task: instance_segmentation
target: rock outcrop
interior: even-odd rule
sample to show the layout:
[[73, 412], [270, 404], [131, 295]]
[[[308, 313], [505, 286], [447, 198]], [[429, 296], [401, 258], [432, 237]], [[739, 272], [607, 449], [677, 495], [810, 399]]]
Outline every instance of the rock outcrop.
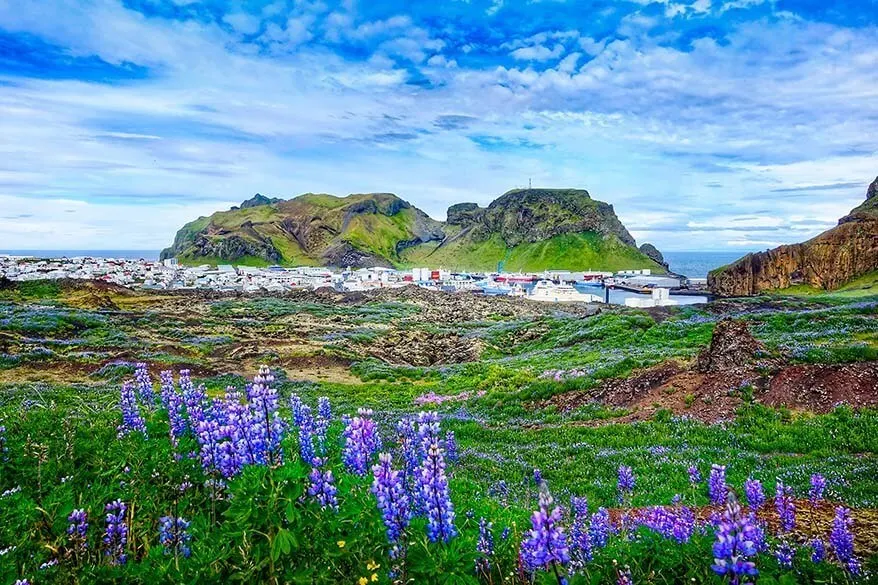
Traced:
[[279, 198], [270, 198], [258, 193], [250, 199], [246, 200], [238, 207], [233, 207], [232, 210], [239, 209], [246, 209], [266, 205], [270, 205], [283, 201]]
[[867, 201], [839, 220], [839, 225], [804, 243], [783, 246], [763, 252], [750, 254], [729, 265], [711, 272], [708, 278], [709, 287], [714, 294], [725, 297], [754, 295], [766, 291], [784, 289], [794, 285], [807, 285], [828, 291], [836, 289], [856, 278], [878, 270], [878, 178], [867, 188]]
[[723, 319], [716, 324], [710, 345], [699, 354], [696, 369], [701, 372], [707, 372], [727, 370], [746, 365], [756, 358], [764, 350], [764, 346], [751, 334], [748, 324], [744, 321], [729, 319]]
[[669, 266], [665, 260], [662, 253], [653, 245], [649, 243], [645, 243], [640, 246], [639, 251], [667, 269]]
[[635, 246], [635, 240], [617, 217], [612, 205], [592, 199], [587, 191], [576, 189], [532, 189], [512, 189], [494, 201], [486, 209], [472, 203], [457, 204], [448, 209], [448, 223], [473, 228], [478, 232], [475, 236], [489, 237], [493, 234], [498, 234], [509, 248], [522, 243], [539, 242], [562, 234], [590, 232], [606, 237], [614, 236], [628, 246]]

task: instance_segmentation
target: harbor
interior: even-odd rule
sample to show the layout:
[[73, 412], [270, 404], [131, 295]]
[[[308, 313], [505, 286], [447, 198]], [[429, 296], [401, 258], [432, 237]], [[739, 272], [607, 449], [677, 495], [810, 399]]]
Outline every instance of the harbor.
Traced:
[[324, 267], [259, 267], [223, 265], [184, 266], [174, 259], [159, 261], [125, 258], [99, 258], [87, 256], [67, 258], [39, 258], [31, 256], [0, 256], [0, 277], [13, 281], [56, 280], [97, 280], [132, 288], [151, 290], [209, 290], [242, 294], [282, 293], [295, 290], [314, 290], [327, 287], [340, 292], [363, 292], [377, 289], [413, 286], [450, 293], [502, 296], [540, 302], [565, 303], [605, 303], [644, 308], [709, 302], [709, 297], [699, 283], [678, 275], [653, 274], [648, 270], [626, 270], [615, 272], [550, 270], [537, 273], [491, 273], [461, 272], [428, 268], [397, 269], [386, 267], [375, 267], [341, 270]]

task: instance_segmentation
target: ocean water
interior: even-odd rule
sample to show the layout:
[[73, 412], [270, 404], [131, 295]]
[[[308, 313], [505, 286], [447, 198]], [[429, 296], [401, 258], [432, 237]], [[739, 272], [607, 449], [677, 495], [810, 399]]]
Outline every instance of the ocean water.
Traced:
[[126, 259], [136, 260], [141, 259], [152, 261], [158, 260], [160, 252], [157, 250], [0, 250], [0, 254], [4, 254], [16, 256], [31, 256], [39, 258], [47, 258], [78, 257], [85, 256], [101, 258]]
[[709, 272], [714, 269], [731, 263], [747, 254], [747, 251], [666, 251], [663, 255], [671, 270], [676, 273], [692, 278], [706, 278]]

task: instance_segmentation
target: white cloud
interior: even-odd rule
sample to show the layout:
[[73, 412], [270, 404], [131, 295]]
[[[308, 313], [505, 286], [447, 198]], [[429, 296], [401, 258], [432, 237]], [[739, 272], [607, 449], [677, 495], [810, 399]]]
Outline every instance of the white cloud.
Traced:
[[224, 16], [223, 21], [231, 26], [236, 32], [247, 35], [253, 34], [259, 31], [261, 26], [261, 20], [255, 16], [244, 12], [237, 12], [239, 13], [229, 14]]
[[[814, 234], [862, 200], [866, 179], [874, 176], [878, 127], [877, 29], [851, 29], [787, 19], [747, 23], [730, 32], [724, 43], [699, 38], [685, 51], [659, 45], [648, 33], [657, 20], [631, 16], [623, 24], [626, 40], [599, 41], [575, 31], [547, 31], [488, 47], [520, 60], [521, 64], [471, 69], [463, 58], [456, 62], [439, 33], [421, 28], [405, 15], [363, 24], [351, 8], [330, 14], [316, 3], [266, 25], [259, 40], [278, 52], [273, 57], [242, 46], [240, 35], [223, 26], [144, 17], [109, 0], [73, 5], [57, 0], [58, 19], [33, 18], [35, 2], [0, 6], [0, 26], [11, 32], [28, 32], [68, 48], [74, 56], [98, 55], [109, 63], [133, 62], [155, 69], [147, 79], [119, 84], [15, 78], [15, 85], [0, 87], [0, 207], [40, 219], [0, 220], [0, 231], [21, 248], [32, 247], [49, 230], [57, 231], [59, 247], [99, 247], [108, 230], [115, 230], [119, 247], [162, 247], [184, 221], [260, 192], [289, 197], [308, 190], [337, 193], [393, 190], [440, 219], [451, 202], [473, 200], [485, 204], [515, 183], [586, 187], [599, 199], [610, 201], [640, 239], [665, 247], [714, 247], [726, 242], [755, 246], [768, 241], [797, 241]], [[374, 50], [366, 59], [350, 62], [320, 46], [321, 35]], [[410, 83], [411, 71], [396, 64], [400, 58], [427, 65], [419, 71], [435, 84], [429, 91]], [[812, 191], [776, 193], [780, 189], [859, 181], [864, 186], [827, 193]], [[451, 112], [466, 119], [465, 129], [436, 131], [436, 118]], [[87, 201], [70, 214], [60, 210], [59, 199]], [[469, 136], [488, 136], [497, 150], [475, 143]], [[561, 61], [542, 71], [531, 61]], [[126, 217], [126, 229], [119, 235], [119, 217]], [[748, 218], [775, 218], [768, 225]], [[470, 55], [485, 48], [470, 45]]]
[[566, 56], [558, 65], [557, 69], [562, 72], [569, 73], [573, 72], [575, 69], [579, 60], [582, 55], [578, 53], [572, 53]]
[[564, 47], [560, 44], [556, 44], [551, 49], [542, 45], [537, 45], [516, 49], [509, 54], [516, 60], [543, 61], [559, 58], [564, 52]]
[[504, 0], [492, 0], [492, 4], [486, 10], [486, 15], [492, 16], [502, 9], [504, 5]]

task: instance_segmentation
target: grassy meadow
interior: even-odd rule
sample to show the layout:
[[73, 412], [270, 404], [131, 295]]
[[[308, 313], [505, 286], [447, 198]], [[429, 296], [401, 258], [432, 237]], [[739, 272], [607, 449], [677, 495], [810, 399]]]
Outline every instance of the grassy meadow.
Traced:
[[[878, 565], [878, 410], [862, 396], [878, 396], [876, 387], [853, 394], [830, 382], [845, 375], [868, 382], [869, 367], [878, 359], [878, 296], [764, 297], [648, 312], [612, 307], [591, 315], [566, 307], [521, 307], [503, 302], [477, 303], [443, 295], [234, 297], [157, 295], [59, 283], [28, 283], [0, 289], [0, 580], [5, 583], [202, 582], [328, 583], [624, 583], [720, 583], [732, 580], [716, 571], [718, 527], [750, 522], [763, 534], [752, 554], [735, 553], [759, 570], [758, 583], [867, 583]], [[753, 363], [715, 373], [697, 370], [697, 356], [709, 346], [717, 321], [744, 320], [761, 346]], [[387, 453], [398, 482], [382, 510], [374, 491], [388, 487], [377, 479], [378, 453]], [[773, 380], [819, 379], [827, 395], [796, 394]], [[856, 570], [837, 542], [847, 526], [853, 536]], [[743, 486], [748, 479], [761, 481], [766, 499], [756, 506]], [[647, 389], [624, 383], [666, 369], [670, 373]], [[86, 513], [87, 529], [81, 530], [68, 519], [75, 510]], [[811, 493], [815, 474], [827, 482], [819, 498]], [[418, 415], [424, 411], [438, 412], [439, 428]], [[839, 505], [851, 509], [852, 525], [837, 514]], [[783, 526], [790, 505], [795, 509], [795, 526]], [[815, 563], [815, 540], [824, 544], [826, 554]], [[619, 478], [630, 467], [633, 488]], [[744, 507], [736, 517], [733, 498]]]

